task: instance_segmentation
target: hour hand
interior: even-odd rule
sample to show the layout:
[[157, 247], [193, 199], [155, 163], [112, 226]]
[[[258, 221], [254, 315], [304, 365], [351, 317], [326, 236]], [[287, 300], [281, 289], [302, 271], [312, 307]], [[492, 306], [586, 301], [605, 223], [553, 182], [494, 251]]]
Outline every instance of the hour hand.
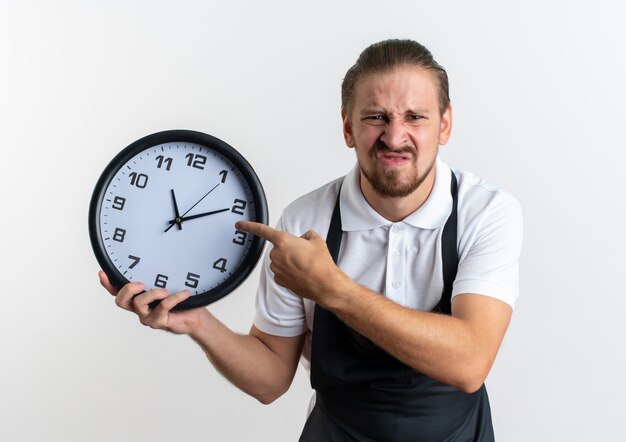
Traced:
[[174, 212], [175, 216], [174, 223], [170, 223], [170, 226], [164, 231], [166, 232], [171, 228], [173, 224], [176, 224], [179, 230], [182, 230], [182, 221], [183, 221], [180, 216], [179, 210], [178, 208], [174, 190], [172, 188], [171, 190], [171, 195], [174, 208]]

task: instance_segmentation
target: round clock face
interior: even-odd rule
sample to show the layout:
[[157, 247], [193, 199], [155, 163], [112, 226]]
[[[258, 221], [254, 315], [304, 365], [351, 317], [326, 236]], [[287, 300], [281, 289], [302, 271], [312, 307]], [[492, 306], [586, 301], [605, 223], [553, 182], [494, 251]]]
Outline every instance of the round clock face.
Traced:
[[222, 298], [240, 285], [251, 272], [261, 256], [264, 243], [262, 239], [235, 229], [236, 221], [245, 220], [268, 223], [266, 198], [259, 180], [249, 163], [233, 148], [219, 139], [199, 132], [176, 130], [149, 135], [130, 145], [116, 156], [102, 174], [93, 193], [89, 216], [91, 243], [99, 263], [113, 284], [119, 288], [131, 280], [145, 283], [145, 289], [164, 288], [173, 293], [187, 288], [192, 296], [176, 307], [182, 309], [203, 306]]

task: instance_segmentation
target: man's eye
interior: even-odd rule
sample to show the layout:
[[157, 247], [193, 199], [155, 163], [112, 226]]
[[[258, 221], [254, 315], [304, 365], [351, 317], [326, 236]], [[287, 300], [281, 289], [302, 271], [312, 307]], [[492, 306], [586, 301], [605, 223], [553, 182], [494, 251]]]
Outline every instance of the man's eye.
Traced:
[[406, 118], [407, 123], [411, 125], [416, 125], [422, 123], [420, 122], [426, 118], [421, 115], [415, 114], [410, 114], [412, 115], [408, 115]]
[[370, 115], [363, 118], [364, 122], [371, 125], [378, 125], [383, 124], [387, 122], [387, 118], [383, 115]]

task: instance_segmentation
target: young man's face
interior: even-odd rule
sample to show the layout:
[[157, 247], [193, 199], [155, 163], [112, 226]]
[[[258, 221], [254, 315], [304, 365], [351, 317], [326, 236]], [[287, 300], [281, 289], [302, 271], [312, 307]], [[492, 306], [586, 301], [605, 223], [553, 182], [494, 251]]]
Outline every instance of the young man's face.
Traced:
[[345, 140], [347, 145], [355, 148], [361, 172], [361, 185], [364, 191], [370, 190], [382, 197], [404, 197], [415, 191], [422, 183], [430, 189], [434, 180], [434, 165], [439, 145], [445, 144], [449, 140], [451, 125], [451, 108], [446, 109], [442, 117], [439, 110], [437, 84], [431, 73], [421, 68], [413, 66], [401, 66], [390, 72], [366, 75], [357, 82], [350, 118], [342, 113]]

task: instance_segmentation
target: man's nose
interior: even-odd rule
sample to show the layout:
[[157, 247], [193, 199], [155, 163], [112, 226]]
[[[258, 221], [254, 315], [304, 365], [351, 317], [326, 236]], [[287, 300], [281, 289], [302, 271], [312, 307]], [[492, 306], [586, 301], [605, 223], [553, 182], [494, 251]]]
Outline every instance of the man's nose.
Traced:
[[382, 134], [381, 139], [387, 146], [393, 149], [405, 146], [408, 144], [408, 135], [405, 126], [401, 120], [391, 119], [385, 127], [384, 133]]

